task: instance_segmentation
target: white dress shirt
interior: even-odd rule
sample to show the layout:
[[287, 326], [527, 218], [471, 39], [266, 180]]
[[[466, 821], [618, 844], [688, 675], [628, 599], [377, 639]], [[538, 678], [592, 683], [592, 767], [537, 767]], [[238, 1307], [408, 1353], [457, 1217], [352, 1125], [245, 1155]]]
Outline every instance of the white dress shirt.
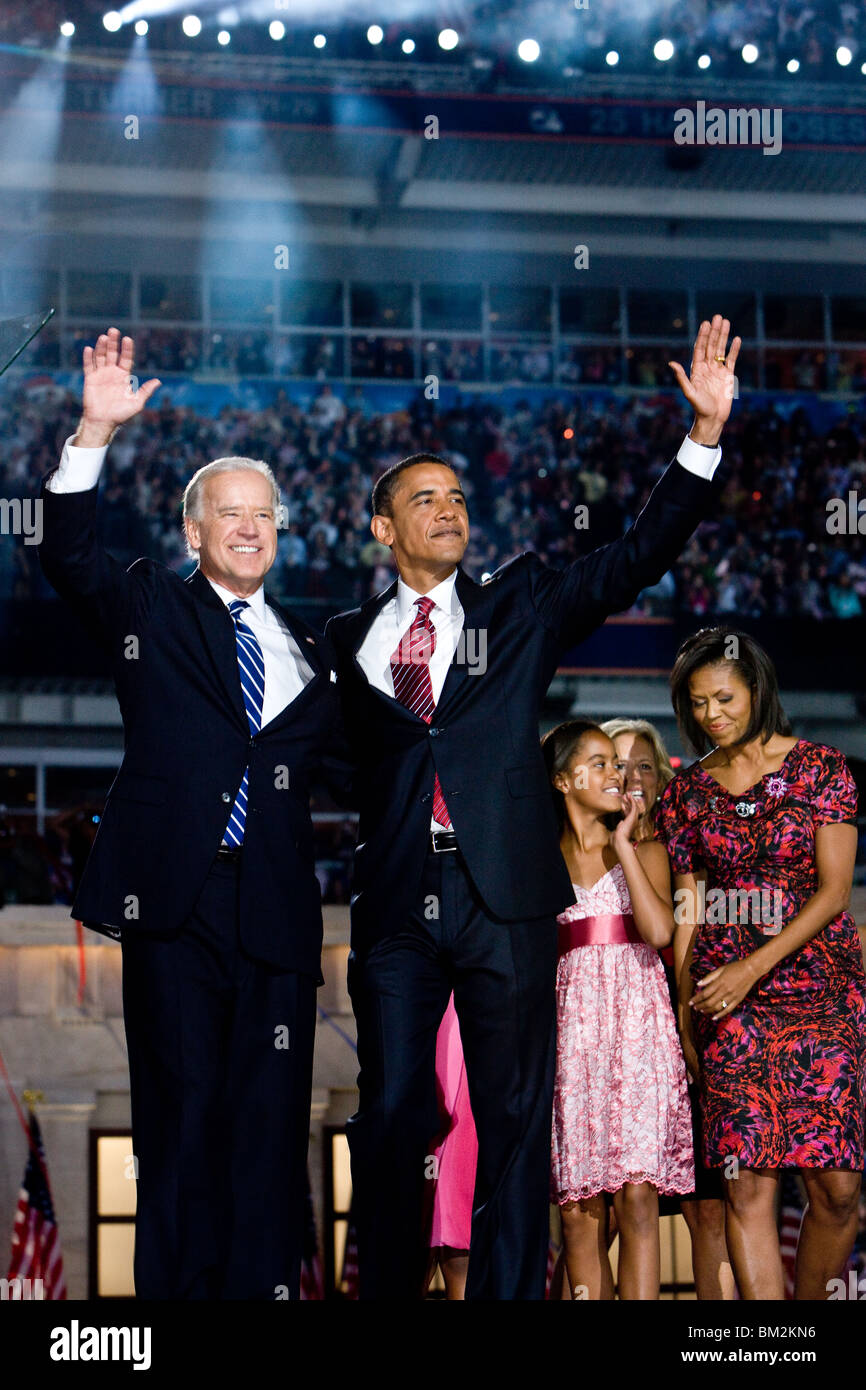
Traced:
[[[248, 608], [242, 610], [241, 618], [255, 635], [261, 647], [265, 666], [265, 684], [262, 714], [262, 728], [298, 696], [315, 673], [280, 616], [265, 600], [264, 590], [261, 586], [247, 598]], [[107, 447], [81, 448], [70, 443], [71, 436], [65, 443], [59, 467], [47, 484], [49, 490], [61, 493], [90, 490], [98, 482]], [[226, 606], [238, 596], [209, 579], [212, 588]]]
[[[416, 601], [423, 596], [412, 589], [399, 577], [396, 594], [377, 614], [357, 654], [357, 659], [370, 684], [387, 695], [394, 697], [394, 685], [389, 661], [403, 636], [407, 633], [417, 612]], [[449, 668], [453, 659], [463, 628], [464, 612], [455, 588], [456, 568], [451, 575], [428, 591], [427, 596], [435, 602], [429, 616], [436, 633], [435, 647], [430, 659], [429, 666], [434, 704], [438, 704]], [[447, 828], [431, 817], [431, 831], [441, 831]]]
[[[369, 683], [386, 695], [394, 697], [394, 685], [389, 662], [399, 642], [410, 627], [416, 612], [415, 602], [420, 596], [398, 577], [396, 594], [377, 614], [357, 654], [357, 660]], [[430, 660], [430, 674], [434, 704], [438, 704], [450, 664], [457, 649], [463, 628], [464, 612], [455, 588], [456, 569], [451, 575], [428, 591], [427, 596], [435, 601], [429, 615], [436, 632], [436, 645]], [[677, 454], [677, 461], [690, 472], [711, 480], [721, 458], [721, 448], [701, 445], [686, 436]], [[440, 830], [445, 828], [431, 818], [431, 830]]]

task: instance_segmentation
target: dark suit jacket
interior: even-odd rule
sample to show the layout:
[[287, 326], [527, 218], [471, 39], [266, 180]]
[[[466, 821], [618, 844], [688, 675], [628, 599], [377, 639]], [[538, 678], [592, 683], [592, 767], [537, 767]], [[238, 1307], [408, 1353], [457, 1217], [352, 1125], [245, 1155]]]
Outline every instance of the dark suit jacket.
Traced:
[[[360, 817], [352, 906], [352, 942], [357, 950], [400, 929], [416, 898], [428, 843], [434, 776], [437, 771], [463, 857], [490, 916], [506, 921], [525, 921], [560, 913], [574, 898], [559, 846], [554, 808], [539, 741], [539, 709], [562, 652], [587, 637], [610, 614], [629, 607], [641, 590], [662, 578], [718, 495], [720, 480], [702, 480], [675, 461], [667, 468], [631, 529], [620, 539], [556, 571], [532, 553], [521, 554], [480, 585], [458, 567], [456, 588], [464, 613], [465, 648], [457, 650], [430, 724], [370, 685], [355, 658], [376, 616], [396, 591], [396, 582], [356, 610], [335, 616], [325, 629], [337, 652], [340, 691], [347, 731], [358, 766], [355, 790]], [[486, 639], [486, 669], [473, 673], [470, 663], [480, 652]]]
[[249, 764], [248, 810], [240, 872], [240, 931], [242, 942], [258, 959], [319, 978], [322, 923], [309, 805], [310, 784], [316, 777], [341, 777], [339, 703], [332, 677], [336, 662], [329, 641], [273, 602], [315, 673], [300, 695], [251, 738], [240, 685], [234, 625], [227, 609], [198, 569], [188, 580], [146, 557], [126, 569], [99, 546], [94, 532], [98, 490], [54, 494], [43, 486], [43, 539], [39, 554], [47, 580], [76, 610], [108, 651], [124, 725], [124, 752], [71, 913], [97, 930], [123, 928], [166, 931], [177, 927], [190, 915], [217, 851], [245, 768]]

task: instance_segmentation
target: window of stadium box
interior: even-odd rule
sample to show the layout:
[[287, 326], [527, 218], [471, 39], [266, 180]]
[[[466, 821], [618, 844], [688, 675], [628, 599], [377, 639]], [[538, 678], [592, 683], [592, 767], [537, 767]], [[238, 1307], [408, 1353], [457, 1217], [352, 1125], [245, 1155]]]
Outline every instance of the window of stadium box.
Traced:
[[866, 389], [866, 351], [834, 352], [828, 353], [828, 389], [842, 393], [863, 393]]
[[275, 292], [273, 280], [260, 278], [211, 276], [210, 281], [210, 319], [215, 322], [220, 320], [233, 323], [268, 324], [273, 320]]
[[834, 296], [831, 300], [832, 339], [836, 342], [866, 342], [866, 297]]
[[280, 282], [280, 322], [288, 326], [339, 327], [343, 325], [343, 287], [341, 281], [288, 280], [283, 278]]
[[136, 369], [138, 373], [156, 374], [171, 372], [187, 373], [199, 370], [203, 362], [202, 330], [198, 328], [150, 327], [136, 327], [135, 338]]
[[353, 283], [350, 288], [351, 322], [354, 327], [411, 329], [413, 321], [412, 306], [412, 289], [410, 284], [385, 284]]
[[211, 369], [252, 376], [272, 375], [273, 367], [273, 350], [270, 333], [238, 330], [219, 327], [208, 335], [208, 365]]
[[572, 344], [560, 344], [557, 379], [564, 385], [620, 385], [623, 378], [623, 359], [620, 347], [600, 346], [579, 346]]
[[422, 284], [420, 288], [421, 314], [421, 325], [424, 330], [462, 331], [481, 332], [482, 293], [480, 286], [466, 285], [428, 285]]
[[489, 294], [489, 326], [497, 332], [509, 331], [550, 333], [552, 325], [551, 286], [526, 286], [520, 288], [490, 285]]
[[277, 376], [310, 378], [319, 380], [340, 377], [344, 375], [343, 356], [343, 340], [340, 336], [324, 334], [280, 334], [277, 339], [275, 368]]
[[350, 375], [354, 378], [374, 378], [411, 379], [415, 377], [414, 352], [412, 341], [408, 339], [369, 335], [365, 336], [353, 336], [350, 341]]
[[451, 381], [478, 382], [484, 378], [482, 341], [475, 339], [442, 338], [438, 339], [425, 339], [422, 345], [422, 375], [436, 375], [440, 380]]
[[627, 295], [628, 328], [630, 337], [664, 337], [668, 335], [688, 335], [688, 307], [687, 294], [685, 290], [653, 291], [628, 290]]
[[553, 364], [552, 348], [548, 343], [540, 342], [499, 342], [493, 341], [490, 350], [490, 375], [493, 382], [547, 383], [551, 381]]
[[636, 387], [675, 389], [676, 380], [668, 362], [672, 360], [680, 362], [687, 371], [691, 356], [691, 344], [685, 339], [678, 342], [661, 345], [657, 344], [629, 347], [625, 352], [628, 384]]
[[[721, 313], [730, 320], [732, 336], [740, 335], [745, 342], [755, 338], [757, 330], [756, 316], [757, 302], [755, 292], [733, 292], [723, 290], [697, 290], [695, 295], [696, 327], [702, 320], [711, 320], [715, 314]], [[738, 376], [741, 371], [738, 364], [737, 370]]]
[[96, 272], [68, 270], [66, 275], [67, 293], [67, 313], [76, 316], [106, 316], [128, 318], [131, 312], [131, 275], [118, 272]]
[[582, 289], [559, 288], [559, 325], [561, 334], [595, 334], [609, 336], [619, 336], [621, 323], [620, 290], [615, 287]]
[[140, 317], [144, 319], [155, 319], [194, 322], [202, 319], [202, 282], [200, 276], [186, 275], [144, 275], [140, 276], [139, 293]]
[[828, 389], [832, 385], [828, 381], [828, 355], [824, 350], [812, 348], [796, 349], [779, 349], [767, 347], [764, 353], [764, 387], [769, 390], [784, 390], [819, 391]]
[[764, 295], [764, 328], [766, 339], [824, 342], [823, 302], [821, 295]]

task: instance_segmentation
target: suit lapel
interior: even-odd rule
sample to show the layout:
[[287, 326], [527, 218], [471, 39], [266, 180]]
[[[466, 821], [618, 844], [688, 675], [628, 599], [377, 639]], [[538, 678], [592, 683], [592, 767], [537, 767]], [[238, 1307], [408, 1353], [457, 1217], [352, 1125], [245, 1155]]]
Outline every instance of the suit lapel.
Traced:
[[478, 584], [467, 575], [462, 567], [458, 567], [455, 589], [464, 613], [462, 633], [444, 683], [436, 709], [437, 717], [447, 713], [448, 708], [459, 694], [471, 672], [482, 674], [485, 668], [490, 622], [495, 605], [494, 586]]
[[[326, 664], [320, 651], [318, 637], [302, 622], [266, 593], [265, 603], [277, 612], [294, 639], [302, 655], [312, 670], [312, 676], [295, 698], [291, 701], [266, 724], [262, 726], [262, 730], [272, 731], [296, 714], [302, 702], [306, 701], [314, 692], [318, 694], [325, 674]], [[330, 665], [327, 669], [328, 680], [330, 677]]]
[[212, 660], [216, 678], [225, 693], [228, 704], [235, 712], [244, 730], [248, 733], [248, 721], [241, 690], [237, 656], [237, 646], [233, 621], [225, 605], [214, 591], [198, 567], [186, 581], [198, 601], [193, 607]]
[[[195, 611], [214, 665], [215, 673], [230, 705], [237, 714], [244, 730], [248, 734], [249, 725], [241, 689], [234, 624], [226, 607], [198, 568], [186, 582], [199, 601], [195, 606]], [[296, 712], [299, 703], [307, 697], [314, 687], [319, 691], [325, 664], [315, 636], [297, 619], [266, 593], [265, 602], [279, 614], [314, 673], [301, 692], [261, 729], [269, 731]]]
[[[437, 714], [445, 710], [459, 693], [471, 670], [483, 673], [490, 622], [495, 605], [494, 586], [481, 585], [472, 580], [459, 565], [454, 586], [464, 612], [463, 631], [449, 668], [436, 710]], [[388, 701], [391, 707], [401, 710], [411, 719], [416, 720], [420, 717], [413, 714], [390, 694], [386, 694], [370, 684], [357, 658], [374, 621], [387, 602], [395, 597], [397, 590], [396, 579], [385, 591], [370, 600], [361, 608], [351, 642], [352, 661], [356, 673], [373, 695]]]

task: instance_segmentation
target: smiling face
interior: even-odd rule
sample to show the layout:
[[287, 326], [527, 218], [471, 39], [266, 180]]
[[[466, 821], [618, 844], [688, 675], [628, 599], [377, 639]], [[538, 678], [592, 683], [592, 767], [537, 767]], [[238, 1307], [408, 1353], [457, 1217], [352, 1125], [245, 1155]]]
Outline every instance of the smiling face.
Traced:
[[658, 794], [659, 777], [652, 745], [646, 737], [632, 732], [624, 732], [614, 737], [617, 761], [617, 769], [624, 778], [624, 789], [632, 795], [637, 803], [639, 814], [644, 814], [653, 808]]
[[748, 728], [752, 711], [751, 689], [731, 663], [723, 662], [717, 665], [708, 665], [695, 670], [688, 681], [693, 718], [716, 747], [730, 747], [743, 740]]
[[422, 571], [445, 578], [462, 559], [469, 539], [469, 528], [466, 501], [457, 475], [447, 466], [431, 462], [414, 464], [399, 475], [392, 500], [392, 515], [374, 515], [370, 526], [377, 540], [390, 547], [401, 575]]
[[240, 597], [247, 597], [260, 587], [276, 556], [277, 534], [271, 485], [262, 474], [253, 470], [237, 470], [212, 475], [205, 480], [201, 497], [202, 515], [200, 519], [186, 518], [185, 525], [190, 544], [198, 553], [200, 569], [205, 576]]
[[589, 732], [581, 739], [570, 760], [568, 769], [554, 777], [554, 784], [563, 795], [567, 809], [570, 804], [592, 811], [606, 813], [622, 809], [623, 775], [618, 769], [618, 758], [613, 741], [602, 733]]

